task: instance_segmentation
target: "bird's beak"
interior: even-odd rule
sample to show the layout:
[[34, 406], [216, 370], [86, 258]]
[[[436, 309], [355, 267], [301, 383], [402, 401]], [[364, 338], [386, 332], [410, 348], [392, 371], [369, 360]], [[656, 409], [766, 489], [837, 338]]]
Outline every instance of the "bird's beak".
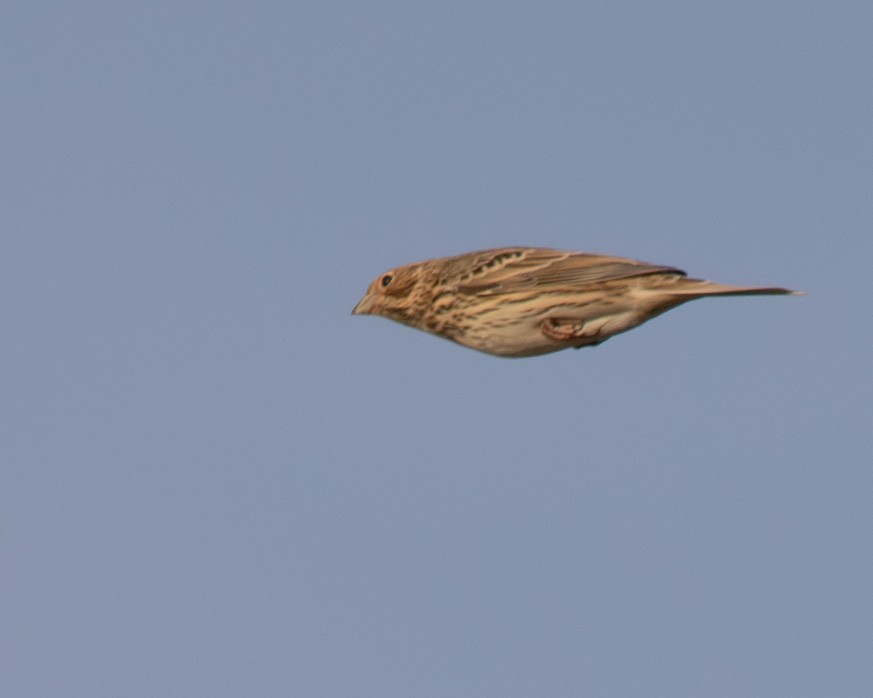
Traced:
[[368, 314], [372, 310], [373, 304], [373, 299], [367, 294], [362, 298], [352, 311], [352, 315]]

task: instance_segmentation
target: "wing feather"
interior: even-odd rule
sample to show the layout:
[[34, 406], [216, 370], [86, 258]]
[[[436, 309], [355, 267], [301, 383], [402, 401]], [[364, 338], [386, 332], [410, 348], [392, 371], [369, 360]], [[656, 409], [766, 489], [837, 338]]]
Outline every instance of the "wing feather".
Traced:
[[555, 289], [660, 273], [667, 273], [685, 275], [683, 271], [672, 267], [655, 265], [624, 258], [585, 253], [566, 252], [544, 248], [503, 248], [476, 253], [475, 264], [459, 281], [457, 288], [459, 293], [472, 294], [495, 294], [534, 289]]

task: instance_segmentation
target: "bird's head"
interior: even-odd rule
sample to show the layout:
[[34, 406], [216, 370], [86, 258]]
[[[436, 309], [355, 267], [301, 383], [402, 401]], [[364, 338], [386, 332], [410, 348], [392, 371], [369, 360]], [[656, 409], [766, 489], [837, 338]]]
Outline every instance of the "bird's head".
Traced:
[[416, 303], [416, 291], [421, 275], [421, 265], [414, 264], [393, 269], [384, 273], [371, 283], [364, 296], [353, 309], [352, 314], [361, 314], [378, 315], [386, 317], [408, 324], [415, 323]]

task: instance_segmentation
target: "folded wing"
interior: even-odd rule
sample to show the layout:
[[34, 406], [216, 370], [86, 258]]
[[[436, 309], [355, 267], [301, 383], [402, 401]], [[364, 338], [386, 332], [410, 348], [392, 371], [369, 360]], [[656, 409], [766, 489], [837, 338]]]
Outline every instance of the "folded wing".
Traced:
[[474, 294], [496, 294], [535, 289], [545, 290], [571, 287], [639, 276], [662, 273], [685, 275], [683, 271], [672, 267], [655, 265], [624, 258], [584, 253], [567, 252], [543, 248], [504, 248], [478, 253], [480, 257], [473, 268], [460, 279], [457, 289], [459, 293]]

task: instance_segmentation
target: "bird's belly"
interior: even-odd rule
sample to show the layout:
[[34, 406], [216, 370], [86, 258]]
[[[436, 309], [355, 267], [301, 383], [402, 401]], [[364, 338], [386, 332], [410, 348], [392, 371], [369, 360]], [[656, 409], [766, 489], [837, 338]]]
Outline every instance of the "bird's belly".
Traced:
[[568, 343], [558, 342], [547, 337], [540, 331], [538, 323], [532, 323], [528, 322], [488, 328], [487, 331], [471, 331], [455, 338], [460, 344], [489, 354], [512, 358], [516, 357], [520, 358], [544, 354], [560, 350], [568, 347]]
[[577, 321], [579, 325], [578, 334], [563, 340], [551, 338], [542, 331], [541, 324], [544, 319], [528, 319], [524, 321], [477, 328], [455, 338], [460, 344], [491, 354], [506, 357], [527, 357], [545, 354], [573, 347], [577, 348], [596, 345], [616, 334], [628, 331], [645, 321], [646, 317], [634, 310], [612, 314], [606, 313], [583, 318], [574, 318], [572, 313], [561, 312], [554, 314], [559, 318], [570, 322]]

